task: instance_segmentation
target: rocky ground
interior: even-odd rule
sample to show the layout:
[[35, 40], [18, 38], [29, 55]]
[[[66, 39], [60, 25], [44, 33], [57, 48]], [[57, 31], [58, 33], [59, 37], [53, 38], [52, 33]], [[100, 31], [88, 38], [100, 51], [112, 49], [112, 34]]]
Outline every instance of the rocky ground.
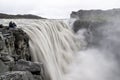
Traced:
[[45, 80], [44, 68], [42, 63], [33, 62], [31, 61], [31, 57], [29, 49], [29, 37], [22, 29], [18, 28], [10, 28], [7, 26], [0, 25], [0, 80]]

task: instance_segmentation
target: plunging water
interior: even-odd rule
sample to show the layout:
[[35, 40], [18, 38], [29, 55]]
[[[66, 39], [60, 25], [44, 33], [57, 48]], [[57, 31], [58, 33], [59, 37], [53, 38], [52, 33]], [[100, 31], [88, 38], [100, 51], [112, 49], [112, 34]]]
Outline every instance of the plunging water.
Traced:
[[[39, 62], [43, 62], [45, 66], [46, 71], [48, 74], [50, 79], [53, 80], [119, 80], [120, 78], [120, 67], [119, 63], [120, 57], [120, 37], [119, 32], [120, 34], [119, 23], [114, 23], [117, 25], [106, 25], [93, 29], [96, 31], [90, 31], [89, 34], [87, 29], [78, 30], [80, 31], [76, 34], [74, 34], [68, 25], [62, 21], [54, 20], [12, 20], [17, 23], [18, 27], [22, 28], [29, 36], [30, 38], [30, 43], [29, 41], [31, 53], [33, 61]], [[8, 20], [0, 20], [4, 22], [4, 24], [8, 24]], [[88, 47], [86, 46], [89, 41]], [[87, 35], [83, 35], [86, 34], [88, 34]]]
[[24, 26], [22, 27], [25, 32], [30, 36], [30, 45], [33, 58], [33, 61], [43, 62], [44, 63], [47, 70], [50, 76], [51, 80], [63, 80], [64, 73], [66, 72], [68, 66], [72, 60], [74, 56], [74, 54], [78, 49], [77, 44], [78, 44], [76, 39], [69, 27], [64, 23], [61, 21], [38, 21], [31, 25], [26, 27]]
[[58, 20], [21, 20], [23, 21], [16, 20], [15, 22], [17, 23], [18, 27], [22, 28], [29, 36], [30, 37], [30, 41], [29, 43], [32, 57], [33, 61], [38, 62], [42, 62], [45, 66], [46, 71], [48, 74], [50, 79], [53, 80], [63, 80], [64, 76], [67, 72], [68, 67], [74, 58], [76, 51], [78, 51], [79, 47], [80, 47], [79, 42], [68, 25], [63, 22], [64, 21]]

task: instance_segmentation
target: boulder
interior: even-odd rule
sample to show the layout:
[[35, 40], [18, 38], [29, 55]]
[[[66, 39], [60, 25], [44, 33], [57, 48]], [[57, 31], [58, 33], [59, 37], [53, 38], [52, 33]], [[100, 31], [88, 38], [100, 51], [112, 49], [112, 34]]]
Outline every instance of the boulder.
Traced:
[[33, 75], [29, 72], [27, 71], [13, 71], [11, 72], [6, 72], [0, 75], [0, 80], [34, 80], [34, 79]]
[[7, 68], [9, 67], [5, 65], [3, 61], [0, 60], [0, 73], [6, 72], [10, 69]]
[[[45, 80], [42, 76], [38, 75], [34, 75], [34, 79], [37, 80]], [[48, 80], [48, 79], [47, 78], [47, 80]]]
[[[42, 73], [43, 68], [43, 64], [34, 62], [27, 61], [20, 59], [22, 60], [17, 61], [13, 68], [14, 71], [29, 71], [33, 74], [40, 75], [41, 71]], [[41, 73], [41, 75], [42, 75], [42, 74]]]
[[6, 62], [10, 61], [14, 61], [14, 58], [7, 54], [2, 54], [0, 58], [2, 61]]
[[35, 79], [36, 80], [46, 80], [45, 77], [46, 77], [45, 70], [42, 63], [35, 62], [27, 61], [26, 61], [22, 59], [18, 61], [17, 61], [15, 65], [14, 65], [12, 70], [15, 71], [28, 71], [32, 73]]

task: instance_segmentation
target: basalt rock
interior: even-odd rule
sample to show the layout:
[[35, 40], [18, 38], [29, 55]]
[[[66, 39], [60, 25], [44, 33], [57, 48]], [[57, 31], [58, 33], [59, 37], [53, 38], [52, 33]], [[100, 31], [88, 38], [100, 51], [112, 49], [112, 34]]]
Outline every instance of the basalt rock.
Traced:
[[43, 64], [29, 61], [21, 60], [17, 61], [17, 62], [13, 68], [14, 71], [28, 71], [32, 73], [38, 75], [36, 74], [40, 75], [40, 74], [43, 70]]
[[0, 60], [0, 73], [3, 73], [9, 71], [9, 70], [8, 66], [5, 65], [3, 61]]
[[22, 59], [31, 60], [31, 58], [29, 50], [29, 38], [27, 34], [22, 30], [20, 29], [16, 29], [18, 30], [13, 30], [13, 35], [15, 38], [14, 44], [16, 53], [19, 57], [19, 59]]
[[38, 62], [36, 62], [26, 61], [22, 59], [23, 60], [16, 61], [18, 62], [14, 65], [12, 70], [15, 71], [28, 71], [32, 73], [36, 80], [46, 80], [44, 79], [45, 75], [43, 64], [42, 64]]
[[101, 26], [105, 25], [109, 23], [109, 24], [113, 24], [111, 22], [99, 21], [98, 22], [86, 21], [76, 20], [73, 24], [73, 30], [75, 33], [80, 29], [91, 29], [91, 30], [95, 28], [97, 28]]
[[0, 25], [0, 80], [45, 80], [45, 76], [43, 64], [34, 62], [31, 61], [31, 57], [29, 49], [29, 37], [22, 29], [18, 28], [11, 28], [7, 26]]
[[0, 45], [1, 43], [0, 48], [0, 55], [4, 55], [4, 56], [8, 57], [8, 55], [12, 56], [12, 57], [16, 59], [14, 60], [23, 59], [30, 60], [31, 56], [30, 58], [29, 46], [28, 42], [29, 44], [29, 37], [28, 36], [22, 29], [18, 28], [10, 28], [6, 26], [3, 26], [3, 28], [1, 24], [0, 33]]
[[24, 71], [14, 71], [10, 72], [7, 72], [0, 75], [0, 80], [35, 80], [33, 76], [30, 72]]

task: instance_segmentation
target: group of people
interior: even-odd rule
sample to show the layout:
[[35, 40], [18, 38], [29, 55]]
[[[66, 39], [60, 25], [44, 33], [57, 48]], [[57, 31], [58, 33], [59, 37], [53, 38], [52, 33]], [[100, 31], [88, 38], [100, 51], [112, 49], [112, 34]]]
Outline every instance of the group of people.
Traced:
[[[14, 22], [10, 21], [9, 24], [8, 28], [16, 28], [17, 26]], [[3, 28], [6, 27], [1, 24], [0, 25], [0, 28]]]
[[9, 24], [9, 28], [16, 28], [17, 26], [14, 22], [10, 21]]

